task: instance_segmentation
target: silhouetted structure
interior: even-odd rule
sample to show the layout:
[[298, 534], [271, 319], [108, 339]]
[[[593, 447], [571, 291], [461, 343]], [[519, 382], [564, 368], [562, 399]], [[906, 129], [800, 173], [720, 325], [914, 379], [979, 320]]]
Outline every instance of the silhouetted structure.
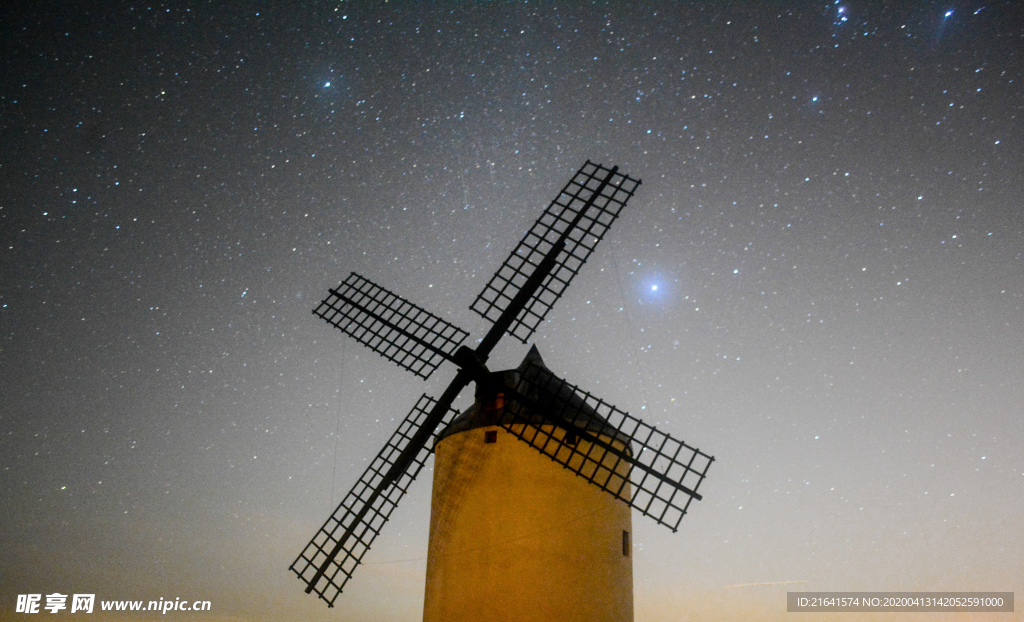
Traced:
[[[456, 364], [458, 373], [438, 400], [424, 394], [350, 492], [290, 568], [331, 607], [435, 446], [436, 454], [424, 621], [498, 617], [505, 620], [632, 620], [630, 506], [675, 531], [714, 458], [667, 435], [553, 375], [534, 347], [518, 369], [493, 373], [484, 366], [491, 351], [506, 332], [526, 343], [568, 286], [641, 182], [589, 160], [560, 192], [471, 305], [471, 309], [494, 324], [474, 350], [462, 345], [468, 333], [353, 272], [313, 313], [400, 366], [426, 379], [444, 360]], [[450, 407], [455, 398], [471, 381], [476, 383], [476, 403], [461, 416]], [[507, 546], [513, 540], [527, 543], [525, 547]]]

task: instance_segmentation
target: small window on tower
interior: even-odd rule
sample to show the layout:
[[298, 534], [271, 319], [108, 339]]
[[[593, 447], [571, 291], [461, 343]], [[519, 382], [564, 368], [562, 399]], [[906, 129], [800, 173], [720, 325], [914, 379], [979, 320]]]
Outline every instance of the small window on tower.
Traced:
[[570, 446], [576, 446], [578, 442], [577, 436], [574, 433], [568, 432], [564, 436], [564, 444]]
[[629, 557], [630, 555], [631, 542], [630, 541], [630, 534], [627, 530], [623, 530], [622, 535], [622, 550], [623, 556]]
[[485, 433], [485, 443], [496, 443], [497, 439], [497, 430], [486, 430]]

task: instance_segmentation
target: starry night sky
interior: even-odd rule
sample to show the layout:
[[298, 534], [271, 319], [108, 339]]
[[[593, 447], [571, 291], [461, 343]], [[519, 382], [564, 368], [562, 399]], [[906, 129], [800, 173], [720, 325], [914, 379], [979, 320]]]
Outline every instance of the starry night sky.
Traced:
[[[287, 568], [423, 391], [436, 397], [453, 375], [449, 365], [424, 384], [310, 314], [327, 292], [354, 270], [481, 337], [489, 325], [467, 308], [524, 232], [587, 158], [644, 180], [635, 197], [536, 335], [535, 343], [553, 371], [717, 458], [677, 534], [634, 514], [636, 620], [784, 618], [786, 590], [1024, 591], [1024, 135], [1024, 22], [1013, 2], [779, 3], [265, 3], [116, 5], [26, 2], [4, 11], [0, 36], [0, 607], [7, 620], [18, 593], [95, 592], [98, 598], [212, 600], [206, 620], [419, 620], [422, 608], [431, 477], [422, 475], [332, 611], [305, 593]], [[491, 356], [491, 369], [515, 367], [528, 347], [506, 338]]]

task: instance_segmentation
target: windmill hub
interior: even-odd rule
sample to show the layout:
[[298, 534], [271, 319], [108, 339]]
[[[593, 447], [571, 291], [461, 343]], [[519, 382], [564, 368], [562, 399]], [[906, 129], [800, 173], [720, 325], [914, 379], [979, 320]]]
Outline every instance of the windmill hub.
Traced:
[[479, 383], [487, 378], [491, 372], [485, 367], [486, 357], [482, 357], [475, 351], [465, 346], [460, 346], [453, 356], [453, 362], [463, 370], [470, 374], [473, 379]]

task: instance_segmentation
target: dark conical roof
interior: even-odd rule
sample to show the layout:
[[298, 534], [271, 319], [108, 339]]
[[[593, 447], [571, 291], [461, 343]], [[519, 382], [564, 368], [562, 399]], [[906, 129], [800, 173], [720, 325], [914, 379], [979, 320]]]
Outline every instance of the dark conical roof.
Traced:
[[531, 344], [531, 348], [517, 369], [520, 373], [524, 372], [531, 363], [539, 366], [547, 370], [547, 368], [536, 346]]
[[[486, 382], [477, 382], [474, 404], [454, 419], [450, 425], [438, 434], [437, 441], [455, 433], [478, 428], [494, 426], [511, 422], [512, 415], [501, 406], [494, 408], [494, 401], [500, 393], [526, 389], [529, 398], [539, 405], [557, 402], [563, 406], [559, 410], [563, 413], [573, 413], [576, 424], [581, 427], [615, 437], [621, 435], [607, 421], [574, 392], [571, 386], [563, 382], [548, 369], [534, 344], [516, 369], [492, 372]], [[490, 402], [492, 407], [485, 408], [482, 404]], [[558, 391], [552, 390], [551, 386], [558, 386]]]

